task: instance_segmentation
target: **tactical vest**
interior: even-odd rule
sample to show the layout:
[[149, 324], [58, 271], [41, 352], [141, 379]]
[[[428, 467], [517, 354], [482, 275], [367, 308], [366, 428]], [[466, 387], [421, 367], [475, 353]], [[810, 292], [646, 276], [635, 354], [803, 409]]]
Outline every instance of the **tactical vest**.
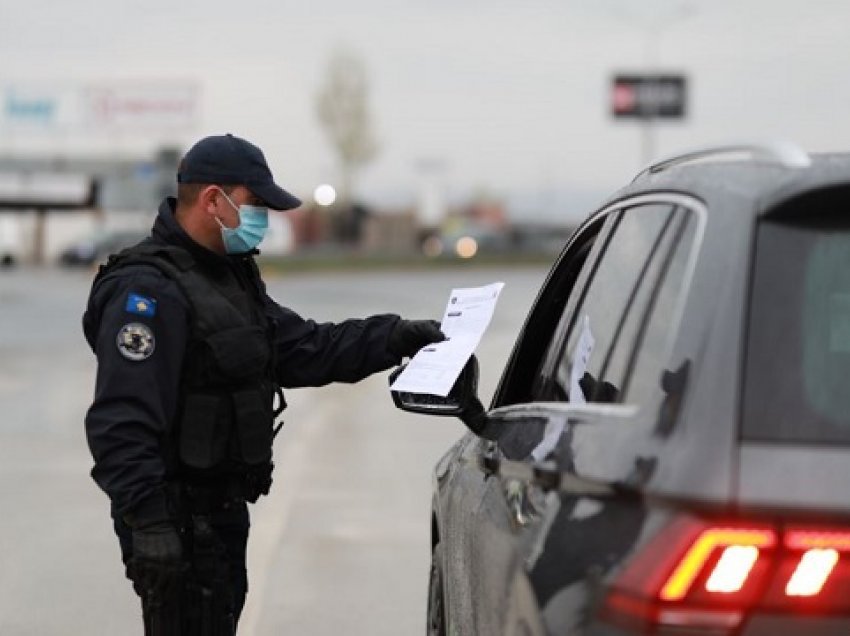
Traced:
[[[189, 304], [190, 333], [181, 374], [181, 389], [175, 421], [171, 423], [168, 469], [174, 478], [198, 485], [214, 485], [228, 488], [235, 494], [251, 502], [268, 492], [271, 482], [273, 438], [277, 432], [273, 422], [285, 406], [282, 393], [274, 378], [272, 331], [257, 292], [243, 287], [229, 268], [223, 268], [221, 281], [198, 272], [196, 261], [182, 248], [144, 242], [111, 257], [98, 274], [98, 278], [128, 265], [147, 264], [155, 267], [178, 285]], [[260, 279], [255, 263], [250, 259], [253, 277]]]

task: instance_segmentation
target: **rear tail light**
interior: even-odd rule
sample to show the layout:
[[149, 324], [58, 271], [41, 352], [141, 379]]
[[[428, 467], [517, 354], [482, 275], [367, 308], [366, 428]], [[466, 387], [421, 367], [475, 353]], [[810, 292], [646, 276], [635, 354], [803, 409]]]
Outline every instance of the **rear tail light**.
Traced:
[[749, 612], [756, 608], [772, 612], [850, 614], [850, 532], [798, 527], [782, 527], [764, 524], [717, 524], [691, 517], [680, 517], [661, 531], [638, 552], [614, 582], [602, 608], [602, 619], [633, 631], [649, 634], [730, 634], [737, 630]]
[[785, 587], [785, 594], [789, 596], [812, 597], [820, 593], [825, 582], [832, 572], [839, 558], [839, 553], [833, 549], [810, 549], [805, 552]]
[[783, 533], [783, 553], [777, 563], [776, 575], [772, 579], [762, 601], [764, 606], [778, 610], [788, 609], [803, 613], [850, 614], [850, 531], [790, 526]]
[[741, 591], [761, 554], [760, 550], [774, 547], [776, 540], [775, 533], [769, 528], [722, 528], [709, 528], [701, 532], [678, 563], [661, 589], [660, 598], [666, 601], [682, 600], [686, 596], [702, 573], [709, 572], [705, 585], [706, 592], [733, 593]]

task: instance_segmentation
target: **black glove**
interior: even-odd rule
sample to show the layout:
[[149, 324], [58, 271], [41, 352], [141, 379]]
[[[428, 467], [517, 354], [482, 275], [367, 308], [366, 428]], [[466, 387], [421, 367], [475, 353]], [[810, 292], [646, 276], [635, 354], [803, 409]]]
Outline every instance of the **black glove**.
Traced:
[[615, 403], [619, 396], [619, 391], [614, 385], [607, 381], [600, 383], [590, 373], [585, 372], [579, 381], [579, 386], [586, 400], [601, 403]]
[[185, 568], [181, 538], [169, 515], [164, 497], [155, 494], [122, 518], [132, 531], [132, 557], [127, 565], [127, 573], [139, 595], [143, 596], [152, 591], [164, 591], [173, 587], [179, 580], [181, 574]]
[[407, 320], [401, 319], [390, 334], [387, 344], [387, 349], [390, 354], [401, 358], [414, 356], [423, 346], [445, 340], [445, 336], [440, 329], [440, 323], [432, 320]]
[[133, 556], [128, 566], [128, 573], [138, 594], [144, 595], [152, 591], [166, 591], [172, 589], [179, 582], [180, 576], [185, 568], [181, 539], [174, 525], [170, 522], [162, 522], [132, 530], [132, 542]]

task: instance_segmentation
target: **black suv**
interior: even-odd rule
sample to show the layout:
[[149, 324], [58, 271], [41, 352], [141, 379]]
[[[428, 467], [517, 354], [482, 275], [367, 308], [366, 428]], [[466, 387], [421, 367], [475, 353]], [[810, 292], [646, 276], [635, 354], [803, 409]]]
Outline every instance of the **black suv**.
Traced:
[[476, 397], [477, 362], [473, 356], [448, 398], [394, 393], [397, 405], [407, 411], [459, 416], [470, 429], [435, 466], [431, 529], [433, 555], [428, 612], [428, 633], [469, 636], [568, 634], [761, 635], [850, 633], [850, 154], [810, 156], [787, 143], [702, 150], [653, 164], [590, 216], [567, 242], [532, 307], [488, 410]]

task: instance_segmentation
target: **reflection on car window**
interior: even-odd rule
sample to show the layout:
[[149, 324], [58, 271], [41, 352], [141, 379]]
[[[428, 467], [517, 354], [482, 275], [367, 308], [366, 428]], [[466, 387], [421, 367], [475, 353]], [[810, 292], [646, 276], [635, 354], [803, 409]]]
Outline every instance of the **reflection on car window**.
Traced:
[[617, 401], [622, 385], [625, 359], [608, 355], [612, 346], [623, 334], [626, 324], [623, 320], [626, 310], [642, 315], [650, 295], [639, 283], [642, 277], [652, 276], [655, 272], [674, 213], [674, 207], [669, 204], [639, 206], [626, 211], [603, 254], [583, 300], [575, 315], [566, 346], [562, 347], [553, 382], [556, 389], [550, 399], [568, 399], [572, 401]]
[[[567, 397], [552, 380], [551, 375], [546, 371], [553, 366], [559, 355], [565, 335], [572, 326], [571, 318], [582, 299], [583, 291], [593, 274], [601, 252], [604, 252], [621, 217], [621, 213], [617, 212], [609, 215], [587, 254], [582, 250], [581, 260], [577, 265], [580, 269], [570, 289], [569, 296], [563, 304], [558, 308], [557, 327], [548, 339], [545, 351], [540, 358], [530, 399], [535, 400], [544, 400], [565, 401]], [[564, 269], [571, 270], [577, 263], [569, 263]], [[558, 272], [558, 276], [564, 276], [563, 272]]]
[[669, 238], [673, 251], [663, 250], [665, 260], [658, 259], [661, 269], [659, 283], [653, 285], [653, 297], [647, 308], [648, 316], [636, 316], [634, 322], [639, 324], [634, 339], [637, 348], [633, 348], [625, 375], [622, 401], [641, 405], [656, 401], [654, 408], [658, 407], [663, 396], [660, 390], [662, 374], [667, 366], [671, 333], [675, 328], [676, 313], [686, 280], [688, 264], [692, 253], [697, 223], [694, 215], [685, 211], [678, 214], [669, 234]]

